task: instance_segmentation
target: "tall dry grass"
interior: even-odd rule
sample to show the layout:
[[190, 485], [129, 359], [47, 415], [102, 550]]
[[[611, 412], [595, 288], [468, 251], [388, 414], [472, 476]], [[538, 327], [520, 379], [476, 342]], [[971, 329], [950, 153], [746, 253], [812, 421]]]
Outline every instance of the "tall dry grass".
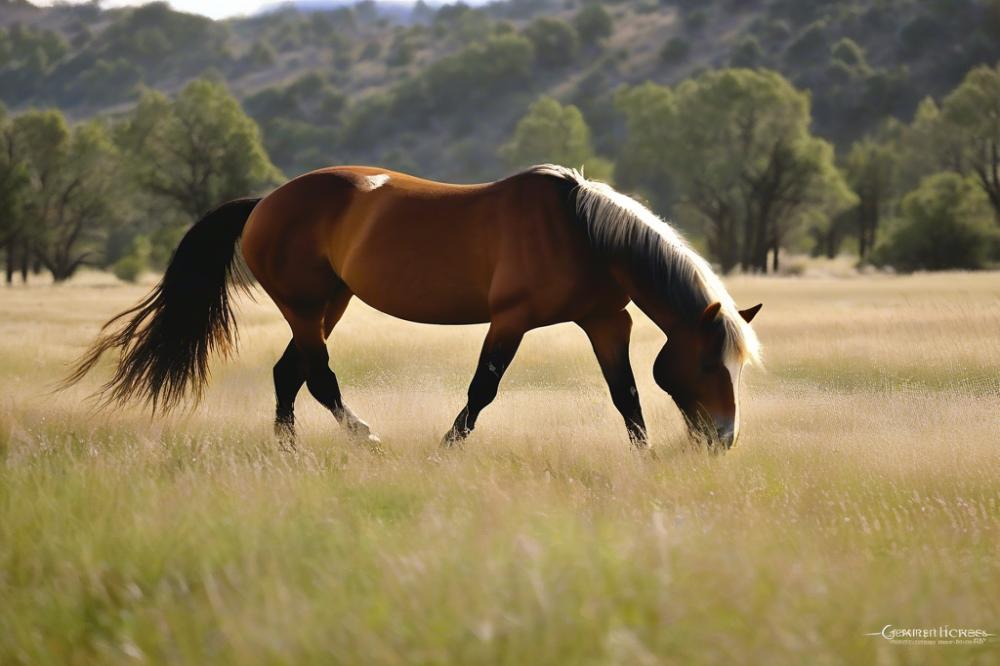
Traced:
[[47, 392], [108, 316], [137, 300], [143, 291], [91, 277], [62, 287], [40, 286], [0, 293], [0, 664], [277, 664], [494, 664], [825, 664], [998, 663], [1000, 645], [907, 646], [864, 635], [891, 624], [897, 627], [969, 626], [1000, 634], [1000, 278], [996, 273], [897, 277], [732, 280], [730, 286], [740, 304], [766, 303], [755, 324], [766, 346], [767, 370], [745, 372], [742, 441], [728, 456], [710, 456], [685, 444], [679, 415], [649, 376], [662, 335], [640, 317], [633, 343], [633, 359], [655, 448], [652, 456], [632, 453], [582, 333], [567, 325], [532, 333], [465, 450], [442, 452], [437, 442], [462, 404], [484, 328], [423, 327], [392, 320], [355, 302], [331, 342], [332, 358], [350, 404], [384, 436], [383, 456], [351, 444], [304, 391], [298, 402], [300, 450], [286, 453], [271, 439], [271, 367], [289, 334], [267, 298], [241, 308], [242, 352], [238, 363], [218, 366], [201, 407], [154, 421], [136, 407], [92, 414], [85, 398], [102, 377], [60, 395]]

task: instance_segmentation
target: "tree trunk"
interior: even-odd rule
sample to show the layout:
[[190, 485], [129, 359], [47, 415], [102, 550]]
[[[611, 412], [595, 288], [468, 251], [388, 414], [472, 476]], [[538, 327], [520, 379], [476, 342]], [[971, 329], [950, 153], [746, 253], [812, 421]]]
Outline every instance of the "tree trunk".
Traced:
[[5, 245], [5, 275], [6, 283], [8, 286], [12, 285], [15, 271], [15, 251], [14, 253], [15, 238], [9, 239]]
[[859, 247], [858, 247], [860, 263], [864, 264], [867, 259], [869, 249], [868, 242], [868, 225], [864, 202], [859, 204], [858, 213], [858, 239]]
[[22, 244], [22, 249], [20, 259], [20, 271], [23, 284], [27, 284], [29, 272], [30, 252], [30, 246], [29, 242], [26, 238]]
[[777, 274], [779, 270], [779, 244], [776, 238], [772, 245], [772, 273]]

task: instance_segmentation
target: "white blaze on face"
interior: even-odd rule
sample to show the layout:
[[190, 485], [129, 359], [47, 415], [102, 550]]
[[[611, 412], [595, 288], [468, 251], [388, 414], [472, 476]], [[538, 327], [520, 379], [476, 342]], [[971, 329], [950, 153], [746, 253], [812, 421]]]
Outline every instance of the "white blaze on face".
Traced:
[[734, 406], [733, 435], [733, 443], [735, 444], [739, 433], [740, 423], [740, 398], [739, 394], [740, 378], [743, 367], [743, 363], [738, 358], [731, 358], [724, 364], [730, 376], [732, 383]]
[[390, 176], [386, 174], [375, 174], [377, 175], [364, 176], [362, 180], [362, 188], [365, 191], [371, 191], [377, 189], [385, 184], [390, 180]]

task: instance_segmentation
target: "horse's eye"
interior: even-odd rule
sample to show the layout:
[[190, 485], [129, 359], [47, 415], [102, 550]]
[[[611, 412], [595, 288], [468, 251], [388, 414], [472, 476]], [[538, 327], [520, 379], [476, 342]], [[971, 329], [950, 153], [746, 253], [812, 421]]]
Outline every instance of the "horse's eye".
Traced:
[[701, 369], [703, 373], [708, 374], [714, 373], [720, 369], [722, 365], [719, 361], [703, 361], [701, 364]]

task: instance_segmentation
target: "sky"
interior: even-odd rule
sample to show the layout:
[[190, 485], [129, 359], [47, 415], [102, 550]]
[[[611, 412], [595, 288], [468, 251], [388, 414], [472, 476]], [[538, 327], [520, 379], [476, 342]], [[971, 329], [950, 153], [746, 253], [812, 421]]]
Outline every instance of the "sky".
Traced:
[[[276, 4], [274, 0], [168, 0], [168, 4], [180, 11], [203, 14], [212, 18], [221, 18], [253, 14], [263, 7]], [[105, 7], [117, 7], [144, 4], [151, 0], [104, 0], [101, 4]], [[51, 5], [60, 0], [29, 0], [38, 5]], [[399, 2], [412, 4], [415, 0], [394, 0]], [[70, 4], [76, 4], [82, 0], [70, 0]], [[470, 4], [479, 4], [473, 0]]]

